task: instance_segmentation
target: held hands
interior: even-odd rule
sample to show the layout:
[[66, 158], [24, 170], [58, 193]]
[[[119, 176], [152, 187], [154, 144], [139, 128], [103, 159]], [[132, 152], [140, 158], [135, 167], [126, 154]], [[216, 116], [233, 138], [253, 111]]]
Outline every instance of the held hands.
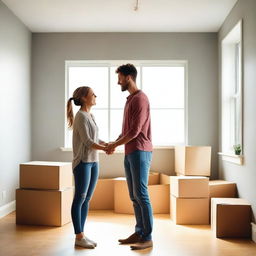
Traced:
[[118, 146], [114, 143], [116, 142], [111, 142], [107, 143], [103, 142], [105, 143], [101, 143], [102, 148], [101, 148], [104, 152], [105, 150], [105, 153], [109, 155], [114, 153], [115, 152], [115, 148]]
[[107, 154], [113, 154], [115, 150], [115, 148], [118, 146], [113, 142], [109, 142], [106, 148], [107, 148], [106, 153]]

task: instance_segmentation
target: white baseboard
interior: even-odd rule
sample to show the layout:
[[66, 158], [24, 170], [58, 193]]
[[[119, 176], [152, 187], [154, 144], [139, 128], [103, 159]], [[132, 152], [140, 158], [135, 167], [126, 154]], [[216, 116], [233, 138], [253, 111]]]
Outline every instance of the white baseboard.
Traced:
[[16, 207], [16, 200], [15, 200], [11, 202], [2, 206], [0, 206], [0, 218], [4, 217], [5, 216], [14, 211], [15, 211]]
[[256, 224], [255, 223], [251, 223], [252, 227], [252, 239], [256, 244]]

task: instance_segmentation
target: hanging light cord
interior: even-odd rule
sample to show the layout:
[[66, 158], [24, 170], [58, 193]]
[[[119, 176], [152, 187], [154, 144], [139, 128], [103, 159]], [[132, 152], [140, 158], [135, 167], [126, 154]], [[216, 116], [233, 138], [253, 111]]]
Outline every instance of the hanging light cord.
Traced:
[[134, 11], [137, 11], [139, 6], [139, 0], [136, 0], [136, 4], [134, 8]]

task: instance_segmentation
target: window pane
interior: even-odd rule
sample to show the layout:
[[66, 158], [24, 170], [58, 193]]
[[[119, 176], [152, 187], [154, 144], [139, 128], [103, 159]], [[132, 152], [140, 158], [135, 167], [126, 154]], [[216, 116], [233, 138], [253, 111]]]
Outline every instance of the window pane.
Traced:
[[184, 67], [143, 67], [142, 72], [142, 78], [143, 90], [147, 95], [150, 101], [151, 108], [184, 108]]
[[112, 141], [116, 140], [119, 135], [121, 134], [122, 130], [123, 112], [123, 110], [111, 110], [110, 123], [110, 141]]
[[115, 72], [117, 68], [117, 66], [115, 67], [111, 67], [110, 70], [110, 83], [111, 83], [110, 87], [111, 92], [110, 93], [110, 107], [113, 108], [123, 108], [125, 104], [126, 100], [126, 98], [129, 94], [129, 92], [127, 91], [123, 92], [121, 91], [121, 87], [118, 83], [118, 76]]
[[[114, 66], [110, 68], [110, 81], [111, 85], [110, 100], [110, 107], [113, 108], [123, 108], [126, 102], [126, 98], [129, 96], [129, 92], [127, 91], [123, 92], [121, 91], [121, 87], [118, 83], [118, 74], [115, 73], [117, 66]], [[136, 85], [137, 83], [138, 88], [140, 88], [140, 68], [136, 66], [137, 71], [137, 73], [138, 71]]]
[[152, 137], [153, 145], [160, 145], [164, 146], [183, 143], [185, 142], [184, 133], [184, 110], [151, 110], [151, 117], [152, 133]]
[[[185, 67], [162, 66], [148, 67], [150, 66], [142, 67], [136, 66], [138, 72], [137, 81], [138, 88], [141, 88], [141, 80], [143, 84], [143, 90], [149, 97], [151, 107], [152, 129], [152, 137], [154, 145], [165, 146], [176, 144], [184, 143], [185, 139], [184, 130], [185, 130], [184, 117], [184, 97]], [[92, 108], [92, 112], [95, 116], [96, 122], [99, 128], [99, 138], [107, 142], [116, 140], [121, 133], [123, 117], [123, 111], [129, 91], [123, 92], [118, 84], [118, 76], [115, 72], [118, 66], [111, 66], [110, 62], [108, 66], [104, 67], [98, 66], [80, 66], [68, 68], [68, 96], [71, 97], [74, 90], [80, 86], [90, 86], [94, 91], [97, 96], [96, 105]], [[72, 146], [72, 131], [68, 130], [66, 136], [66, 146]], [[73, 106], [74, 115], [80, 107]]]
[[95, 108], [107, 108], [108, 106], [108, 67], [69, 67], [69, 88], [68, 97], [72, 97], [73, 92], [77, 87], [84, 86], [88, 86], [92, 88], [97, 96], [97, 99]]
[[240, 95], [239, 96], [236, 100], [235, 103], [235, 125], [234, 123], [235, 127], [235, 144], [240, 144], [241, 142], [241, 104], [240, 106], [241, 102]]
[[108, 111], [106, 110], [101, 110], [93, 109], [92, 112], [95, 118], [96, 123], [99, 129], [99, 139], [104, 140], [102, 141], [108, 142]]

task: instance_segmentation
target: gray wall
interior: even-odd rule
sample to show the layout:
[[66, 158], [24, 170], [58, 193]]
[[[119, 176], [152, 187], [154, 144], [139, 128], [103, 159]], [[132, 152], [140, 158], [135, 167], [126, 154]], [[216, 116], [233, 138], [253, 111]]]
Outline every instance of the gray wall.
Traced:
[[[106, 60], [110, 59], [169, 60], [188, 60], [188, 145], [211, 145], [213, 149], [212, 160], [212, 177], [217, 177], [217, 158], [216, 154], [218, 149], [218, 54], [217, 33], [34, 33], [32, 39], [32, 146], [32, 156], [33, 160], [71, 161], [72, 157], [71, 152], [61, 152], [58, 148], [64, 145], [65, 86], [65, 74], [64, 64], [65, 60]], [[122, 161], [120, 157], [116, 156], [117, 161], [115, 166], [101, 165], [101, 177], [122, 175]], [[104, 154], [101, 159], [107, 163]], [[169, 167], [168, 172], [172, 172], [172, 167]], [[158, 154], [161, 160], [162, 153]]]
[[[245, 161], [244, 165], [240, 166], [226, 162], [220, 160], [220, 177], [230, 181], [233, 181], [237, 183], [238, 187], [239, 196], [248, 200], [252, 205], [255, 217], [256, 211], [256, 136], [255, 134], [256, 128], [255, 99], [256, 93], [256, 18], [255, 12], [256, 8], [256, 0], [239, 0], [225, 21], [219, 33], [219, 50], [220, 48], [221, 41], [234, 25], [241, 19], [243, 19], [243, 62], [244, 80], [243, 87], [244, 99], [243, 119], [244, 117], [243, 126], [243, 146]], [[221, 72], [221, 61], [219, 65]]]
[[[0, 118], [1, 122], [0, 129], [0, 145], [1, 149], [0, 158], [0, 206], [15, 200], [15, 190], [18, 186], [19, 176], [19, 163], [29, 161], [31, 156], [31, 129], [30, 106], [30, 70], [31, 48], [31, 33], [11, 12], [0, 0]], [[5, 201], [2, 200], [2, 193], [5, 189], [7, 197]]]

